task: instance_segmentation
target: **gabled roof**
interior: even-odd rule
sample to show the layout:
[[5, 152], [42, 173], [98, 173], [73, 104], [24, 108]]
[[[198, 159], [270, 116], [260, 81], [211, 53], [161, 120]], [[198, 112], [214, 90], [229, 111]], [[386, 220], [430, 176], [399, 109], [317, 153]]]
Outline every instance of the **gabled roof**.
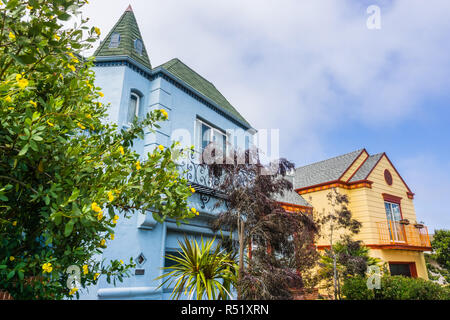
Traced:
[[[151, 70], [151, 65], [140, 31], [134, 14], [130, 5], [119, 20], [101, 43], [93, 55], [97, 57], [104, 56], [128, 56]], [[120, 34], [120, 42], [117, 48], [113, 48], [110, 47], [111, 38], [114, 33]], [[138, 39], [142, 41], [142, 54], [139, 54], [135, 49], [135, 40]]]
[[277, 201], [305, 207], [312, 207], [303, 197], [293, 190], [291, 190], [283, 192], [283, 195], [277, 194], [273, 195], [273, 199]]
[[367, 179], [369, 174], [370, 174], [380, 159], [384, 154], [385, 153], [380, 153], [378, 154], [369, 156], [361, 166], [349, 180], [349, 182], [353, 182]]
[[346, 171], [362, 153], [365, 149], [361, 149], [346, 154], [298, 168], [295, 171], [295, 177], [294, 188], [297, 189], [313, 186], [328, 182], [339, 180]]
[[176, 77], [180, 79], [205, 96], [213, 101], [222, 108], [231, 114], [242, 122], [250, 128], [252, 127], [245, 119], [228, 101], [219, 91], [215, 86], [181, 61], [177, 58], [175, 58], [159, 66], [167, 71]]

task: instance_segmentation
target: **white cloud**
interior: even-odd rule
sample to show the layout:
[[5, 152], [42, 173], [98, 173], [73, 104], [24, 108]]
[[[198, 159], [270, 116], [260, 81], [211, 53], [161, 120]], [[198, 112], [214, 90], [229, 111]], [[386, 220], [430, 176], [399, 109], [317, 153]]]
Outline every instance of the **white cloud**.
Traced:
[[[427, 108], [432, 112], [433, 106], [422, 104], [424, 99], [437, 96], [450, 88], [450, 43], [447, 38], [450, 33], [450, 1], [429, 0], [387, 1], [323, 1], [273, 0], [181, 1], [95, 0], [84, 10], [94, 24], [100, 27], [104, 37], [131, 1], [153, 66], [161, 64], [174, 57], [179, 58], [213, 83], [256, 128], [280, 128], [281, 152], [299, 165], [331, 156], [324, 147], [326, 140], [337, 130], [349, 130], [348, 125], [354, 121], [376, 129], [395, 126], [406, 118]], [[444, 165], [435, 160], [430, 166], [422, 167], [423, 163], [417, 160], [406, 160], [408, 181], [417, 192], [417, 205], [419, 215], [428, 210], [426, 206], [431, 201], [442, 204], [443, 192], [449, 192], [448, 182], [438, 181]], [[367, 30], [366, 25], [366, 7], [373, 3], [381, 5], [381, 30]], [[437, 225], [440, 218], [434, 212], [431, 221]], [[437, 204], [433, 210], [445, 216]]]

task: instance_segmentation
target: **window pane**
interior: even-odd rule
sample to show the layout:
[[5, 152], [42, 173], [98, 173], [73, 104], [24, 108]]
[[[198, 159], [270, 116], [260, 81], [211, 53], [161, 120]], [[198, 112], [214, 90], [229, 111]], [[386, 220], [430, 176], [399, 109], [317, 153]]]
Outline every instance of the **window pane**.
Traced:
[[391, 204], [393, 220], [397, 221], [401, 220], [401, 217], [400, 208], [398, 204]]
[[129, 105], [127, 117], [127, 121], [128, 123], [132, 123], [136, 114], [138, 99], [135, 95], [131, 95]]
[[211, 141], [211, 128], [203, 123], [201, 123], [202, 142], [202, 143], [202, 146], [201, 144], [202, 149], [204, 149], [208, 146]]
[[109, 48], [117, 48], [119, 46], [120, 42], [120, 35], [119, 33], [115, 33], [113, 34], [112, 34], [109, 46]]
[[411, 277], [410, 265], [408, 264], [402, 264], [390, 263], [389, 266], [391, 275], [393, 276], [396, 275], [400, 275], [404, 276]]
[[221, 149], [222, 151], [226, 150], [226, 136], [220, 132], [216, 130], [214, 130], [214, 134], [213, 138], [215, 143], [216, 143], [218, 149]]
[[392, 217], [392, 215], [390, 203], [386, 202], [385, 201], [385, 206], [387, 218], [389, 220], [393, 220]]

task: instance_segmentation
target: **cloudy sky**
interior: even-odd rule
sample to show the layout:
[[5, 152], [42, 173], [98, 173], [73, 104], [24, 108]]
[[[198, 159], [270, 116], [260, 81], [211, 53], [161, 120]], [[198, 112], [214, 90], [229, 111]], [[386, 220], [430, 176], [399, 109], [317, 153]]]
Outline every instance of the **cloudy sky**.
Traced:
[[[177, 57], [213, 83], [255, 128], [280, 128], [281, 154], [299, 166], [363, 148], [370, 153], [386, 152], [416, 195], [415, 202], [418, 219], [423, 221], [431, 228], [450, 228], [450, 210], [446, 201], [450, 194], [450, 1], [444, 0], [373, 1], [229, 0], [93, 0], [84, 8], [84, 15], [90, 17], [92, 24], [100, 28], [104, 37], [130, 3], [137, 18], [153, 67]], [[369, 15], [366, 11], [369, 5], [378, 5], [381, 10], [381, 30], [369, 30], [366, 25]]]

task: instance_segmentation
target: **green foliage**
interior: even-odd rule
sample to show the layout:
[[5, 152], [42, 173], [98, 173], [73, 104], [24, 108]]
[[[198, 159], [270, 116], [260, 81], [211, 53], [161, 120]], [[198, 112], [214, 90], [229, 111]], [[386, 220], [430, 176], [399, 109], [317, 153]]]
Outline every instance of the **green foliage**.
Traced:
[[381, 285], [380, 289], [368, 289], [366, 284], [367, 278], [359, 276], [348, 278], [345, 281], [342, 289], [343, 293], [347, 300], [369, 300], [373, 299], [380, 300], [450, 300], [450, 287], [444, 287], [430, 281], [419, 278], [412, 278], [401, 276], [394, 276], [384, 275], [381, 279]]
[[444, 268], [450, 273], [450, 230], [435, 230], [433, 240], [431, 244], [434, 252], [435, 252], [436, 261], [438, 262], [440, 266]]
[[367, 282], [366, 278], [358, 275], [354, 277], [350, 277], [344, 280], [344, 283], [342, 287], [342, 293], [346, 298], [344, 299], [351, 300], [370, 300], [375, 299], [374, 290], [368, 289]]
[[80, 0], [1, 0], [0, 13], [0, 155], [0, 288], [9, 291], [15, 299], [59, 298], [79, 296], [77, 291], [68, 292], [66, 270], [70, 265], [86, 266], [82, 273], [81, 286], [97, 283], [99, 276], [105, 276], [108, 281], [121, 281], [133, 263], [94, 261], [94, 255], [101, 254], [114, 234], [114, 228], [118, 220], [137, 212], [152, 211], [159, 222], [169, 217], [178, 221], [195, 216], [187, 207], [187, 199], [191, 194], [186, 180], [181, 178], [177, 167], [172, 158], [172, 148], [158, 148], [147, 156], [148, 160], [141, 164], [138, 154], [132, 150], [134, 140], [144, 136], [144, 130], [154, 131], [167, 117], [165, 110], [156, 110], [139, 121], [136, 119], [129, 130], [120, 129], [106, 121], [108, 107], [97, 100], [104, 95], [94, 84], [93, 60], [81, 58], [80, 52], [90, 48], [100, 35], [98, 28], [88, 28], [83, 18], [76, 27], [63, 29], [63, 23], [73, 17], [87, 1]]
[[[330, 289], [333, 285], [333, 274], [334, 270], [333, 257], [333, 253], [336, 257], [336, 267], [338, 288], [343, 283], [345, 287], [346, 279], [355, 277], [360, 278], [365, 276], [367, 268], [370, 266], [379, 264], [380, 260], [369, 256], [369, 249], [360, 241], [354, 241], [349, 237], [344, 237], [344, 239], [338, 242], [333, 245], [333, 250], [327, 249], [321, 257], [319, 264], [320, 268], [318, 274], [320, 279], [324, 281], [325, 288]], [[350, 283], [349, 285], [358, 287], [360, 284], [356, 282], [354, 283]], [[361, 296], [365, 296], [366, 293], [361, 292]]]
[[238, 266], [232, 258], [232, 254], [222, 250], [219, 244], [212, 250], [215, 238], [205, 242], [202, 237], [200, 247], [195, 239], [190, 240], [185, 237], [184, 242], [177, 241], [181, 249], [180, 256], [171, 255], [167, 255], [167, 258], [177, 263], [170, 267], [162, 268], [169, 271], [156, 279], [161, 279], [166, 278], [159, 287], [167, 285], [173, 287], [172, 298], [179, 299], [182, 294], [186, 294], [191, 298], [195, 295], [197, 300], [202, 300], [205, 296], [209, 299], [227, 299], [231, 298], [230, 292], [231, 286], [235, 286]]

